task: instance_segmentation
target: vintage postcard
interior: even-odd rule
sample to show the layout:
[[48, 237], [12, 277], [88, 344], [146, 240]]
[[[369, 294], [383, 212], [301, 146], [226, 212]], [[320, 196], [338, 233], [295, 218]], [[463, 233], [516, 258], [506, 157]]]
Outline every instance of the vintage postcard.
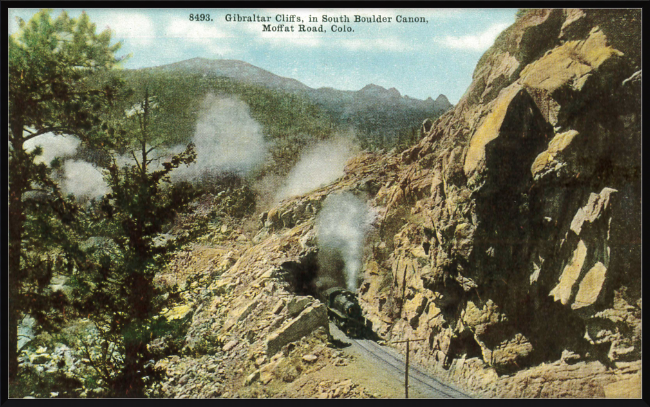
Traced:
[[3, 7], [8, 28], [8, 288], [9, 398], [641, 398], [641, 9], [385, 8], [102, 8], [88, 2], [85, 7], [40, 9], [13, 2]]

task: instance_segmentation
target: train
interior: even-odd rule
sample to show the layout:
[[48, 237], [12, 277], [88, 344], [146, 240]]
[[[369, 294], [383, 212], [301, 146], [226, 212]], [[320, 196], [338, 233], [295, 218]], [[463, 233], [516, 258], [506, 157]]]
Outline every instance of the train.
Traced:
[[368, 336], [372, 331], [372, 327], [370, 321], [363, 317], [358, 301], [357, 296], [352, 292], [340, 287], [334, 287], [325, 291], [323, 295], [323, 301], [326, 305], [329, 319], [347, 335], [356, 338]]

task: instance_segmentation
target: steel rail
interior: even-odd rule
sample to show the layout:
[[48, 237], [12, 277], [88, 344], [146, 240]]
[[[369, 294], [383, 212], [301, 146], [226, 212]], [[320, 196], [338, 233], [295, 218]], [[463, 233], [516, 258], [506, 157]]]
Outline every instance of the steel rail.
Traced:
[[[409, 369], [415, 372], [415, 373], [435, 382], [447, 388], [453, 392], [460, 394], [463, 397], [470, 398], [470, 396], [451, 386], [442, 382], [437, 379], [430, 376], [413, 365], [409, 365]], [[379, 349], [382, 353], [387, 355], [394, 360], [400, 363], [404, 362], [399, 358], [389, 352], [385, 351], [380, 345], [373, 341], [368, 341], [373, 348]], [[370, 352], [374, 354], [374, 352]]]
[[[354, 340], [357, 344], [367, 352], [391, 366], [397, 369], [401, 373], [406, 372], [402, 361], [382, 349], [380, 354], [365, 346], [361, 340]], [[447, 398], [458, 398], [453, 395], [420, 378], [422, 377], [442, 386], [450, 388], [464, 397], [468, 397], [468, 396], [428, 376], [417, 370], [417, 375], [412, 375], [412, 378], [421, 384], [437, 393], [441, 394]], [[394, 361], [393, 363], [382, 356], [383, 355], [387, 355]]]

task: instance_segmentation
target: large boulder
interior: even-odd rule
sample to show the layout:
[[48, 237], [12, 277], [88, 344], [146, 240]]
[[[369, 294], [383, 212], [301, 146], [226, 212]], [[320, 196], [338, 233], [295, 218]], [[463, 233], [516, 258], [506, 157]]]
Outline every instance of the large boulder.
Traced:
[[326, 307], [322, 304], [310, 306], [303, 310], [298, 316], [281, 327], [270, 335], [267, 340], [266, 345], [267, 356], [271, 356], [278, 352], [284, 345], [297, 340], [308, 335], [319, 327], [325, 327], [329, 333], [329, 328]]

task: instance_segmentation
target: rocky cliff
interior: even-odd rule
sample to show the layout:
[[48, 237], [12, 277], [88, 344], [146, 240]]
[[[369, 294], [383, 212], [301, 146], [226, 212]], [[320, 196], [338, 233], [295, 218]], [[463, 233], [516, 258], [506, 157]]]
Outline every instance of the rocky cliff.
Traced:
[[[294, 354], [301, 346], [310, 346], [318, 363], [335, 360], [323, 343], [327, 329], [323, 307], [317, 299], [325, 266], [319, 256], [316, 219], [327, 196], [346, 191], [366, 201], [373, 217], [367, 234], [358, 283], [361, 305], [377, 334], [389, 340], [425, 338], [411, 346], [412, 358], [438, 375], [478, 394], [493, 397], [639, 397], [641, 368], [641, 258], [640, 249], [641, 189], [641, 73], [640, 60], [641, 16], [639, 10], [531, 10], [500, 35], [478, 63], [470, 87], [456, 107], [427, 127], [421, 142], [400, 154], [362, 154], [349, 161], [345, 175], [333, 184], [285, 202], [261, 216], [259, 227], [251, 233], [225, 227], [231, 245], [214, 252], [197, 278], [210, 287], [191, 286], [186, 299], [194, 308], [185, 347], [199, 349], [206, 338], [220, 338], [225, 386], [214, 393], [198, 382], [185, 393], [198, 395], [231, 394], [234, 388], [257, 383], [291, 382], [300, 373], [316, 366]], [[166, 382], [164, 394], [179, 395], [187, 377]]]
[[[536, 377], [544, 377], [537, 385], [516, 390], [497, 386], [491, 394], [514, 396], [565, 395], [604, 396], [608, 385], [622, 378], [611, 373], [631, 367], [640, 371], [641, 313], [640, 219], [641, 211], [640, 15], [638, 11], [602, 10], [537, 10], [528, 12], [502, 34], [480, 60], [471, 85], [454, 110], [441, 117], [420, 143], [402, 154], [397, 183], [382, 188], [377, 195], [386, 196], [385, 213], [374, 256], [366, 259], [366, 277], [360, 290], [366, 305], [384, 334], [393, 338], [415, 337], [428, 339], [416, 345], [420, 361], [459, 373], [464, 369], [490, 372], [486, 380], [523, 371], [527, 367], [559, 362]], [[562, 384], [543, 384], [552, 381], [554, 368]], [[568, 374], [564, 364], [580, 364]], [[382, 285], [380, 275], [392, 281]], [[513, 377], [526, 378], [530, 372]]]

